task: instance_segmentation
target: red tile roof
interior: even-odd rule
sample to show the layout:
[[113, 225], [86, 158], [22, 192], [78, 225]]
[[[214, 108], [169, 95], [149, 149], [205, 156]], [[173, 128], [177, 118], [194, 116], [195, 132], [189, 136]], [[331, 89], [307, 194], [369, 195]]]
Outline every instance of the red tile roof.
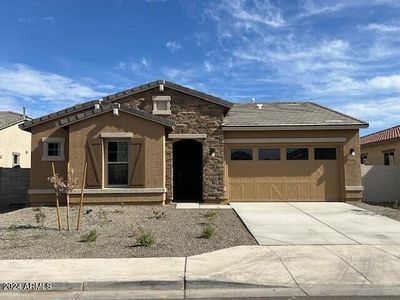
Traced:
[[363, 145], [379, 142], [393, 139], [400, 138], [400, 125], [397, 125], [397, 126], [387, 129], [374, 133], [370, 134], [366, 136], [362, 137], [360, 142], [362, 146]]

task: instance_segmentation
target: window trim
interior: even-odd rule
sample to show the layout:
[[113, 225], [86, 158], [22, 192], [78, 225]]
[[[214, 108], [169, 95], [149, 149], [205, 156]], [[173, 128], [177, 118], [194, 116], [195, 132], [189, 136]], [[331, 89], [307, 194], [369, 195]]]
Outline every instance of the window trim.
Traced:
[[[310, 149], [309, 147], [299, 146], [295, 147], [295, 146], [293, 147], [285, 147], [285, 155], [286, 161], [309, 161], [311, 160], [310, 153]], [[307, 151], [307, 158], [303, 159], [289, 159], [288, 156], [288, 150], [290, 149], [306, 149]]]
[[[337, 148], [332, 146], [332, 147], [327, 146], [325, 147], [314, 147], [313, 150], [314, 160], [325, 160], [334, 161], [338, 160], [338, 150]], [[335, 158], [331, 159], [333, 158], [316, 158], [316, 150], [318, 149], [334, 149], [335, 151]]]
[[[236, 147], [234, 148], [230, 148], [229, 159], [231, 161], [254, 161], [254, 154], [253, 149], [255, 148], [249, 147]], [[232, 159], [232, 151], [234, 151], [235, 150], [250, 150], [251, 154], [251, 159]]]
[[[388, 150], [384, 150], [383, 152], [384, 156], [384, 165], [389, 166], [394, 166], [395, 164], [395, 157], [394, 152], [396, 152], [392, 149]], [[388, 160], [389, 158], [388, 164], [385, 163], [385, 156], [388, 155]], [[394, 157], [392, 159], [392, 164], [390, 164], [390, 156]]]
[[[43, 150], [42, 161], [65, 161], [65, 138], [42, 138], [43, 146]], [[60, 155], [56, 156], [49, 156], [48, 153], [48, 144], [50, 143], [55, 143], [60, 144]]]
[[[21, 162], [21, 154], [17, 152], [12, 152], [12, 167], [19, 166], [20, 166]], [[17, 162], [15, 165], [14, 161], [14, 157], [17, 156]]]
[[[106, 188], [125, 188], [130, 186], [129, 174], [130, 172], [131, 160], [130, 153], [131, 149], [131, 145], [129, 141], [129, 139], [124, 138], [114, 139], [116, 138], [112, 139], [105, 139], [104, 144], [105, 149], [104, 154], [104, 162], [103, 166], [104, 172], [104, 180], [103, 187]], [[108, 143], [111, 142], [126, 142], [128, 145], [128, 159], [127, 163], [128, 167], [128, 179], [127, 184], [110, 184], [108, 183], [109, 179], [108, 177], [109, 173], [108, 168], [109, 164], [108, 157]]]
[[[260, 147], [258, 148], [257, 149], [257, 160], [260, 161], [281, 161], [282, 159], [282, 147]], [[260, 159], [260, 151], [263, 150], [267, 150], [270, 149], [275, 149], [279, 151], [279, 158], [277, 159]]]

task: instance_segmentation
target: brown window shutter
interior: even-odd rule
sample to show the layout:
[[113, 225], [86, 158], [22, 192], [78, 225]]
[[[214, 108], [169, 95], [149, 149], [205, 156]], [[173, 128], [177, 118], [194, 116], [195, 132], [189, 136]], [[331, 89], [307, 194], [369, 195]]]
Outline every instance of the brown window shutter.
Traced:
[[130, 165], [130, 187], [144, 187], [145, 183], [145, 138], [133, 138], [129, 140], [131, 145], [130, 150], [130, 160], [131, 158]]
[[101, 188], [102, 184], [102, 139], [98, 138], [93, 138], [88, 141], [87, 146], [87, 160], [88, 164], [87, 175], [87, 186], [92, 187], [97, 187]]

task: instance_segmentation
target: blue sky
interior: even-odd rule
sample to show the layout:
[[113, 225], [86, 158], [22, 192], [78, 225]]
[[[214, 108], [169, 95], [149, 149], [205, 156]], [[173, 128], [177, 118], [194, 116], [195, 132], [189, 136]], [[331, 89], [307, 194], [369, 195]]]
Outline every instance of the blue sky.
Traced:
[[258, 101], [305, 100], [320, 103], [370, 122], [370, 127], [364, 133], [400, 124], [400, 0], [292, 1], [224, 0], [220, 1], [102, 0], [69, 1], [49, 0], [11, 0], [0, 2], [0, 110], [20, 111], [22, 106], [26, 106], [28, 114], [35, 117], [89, 99], [93, 99], [156, 79], [167, 79], [233, 101], [247, 102], [254, 96]]

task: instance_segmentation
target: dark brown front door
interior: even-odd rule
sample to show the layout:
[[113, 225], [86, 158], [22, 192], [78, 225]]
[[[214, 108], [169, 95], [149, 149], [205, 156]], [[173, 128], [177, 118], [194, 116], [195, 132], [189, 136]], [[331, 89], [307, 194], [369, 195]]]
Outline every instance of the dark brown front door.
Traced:
[[173, 182], [174, 200], [179, 202], [192, 201], [201, 201], [202, 199], [202, 143], [192, 140], [181, 140], [173, 144]]

